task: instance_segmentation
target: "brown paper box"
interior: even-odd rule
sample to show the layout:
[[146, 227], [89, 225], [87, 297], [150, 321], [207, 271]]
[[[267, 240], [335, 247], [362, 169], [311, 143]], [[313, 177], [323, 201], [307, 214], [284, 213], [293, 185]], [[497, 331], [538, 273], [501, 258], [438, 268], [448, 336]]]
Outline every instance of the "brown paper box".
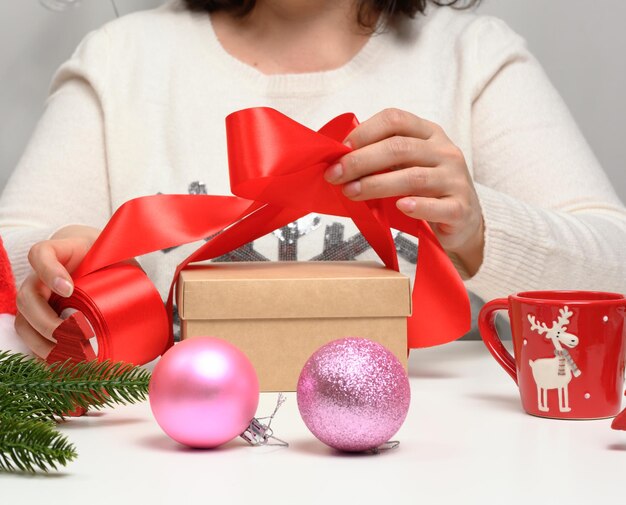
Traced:
[[411, 312], [410, 286], [408, 277], [373, 262], [349, 261], [345, 262], [243, 262], [194, 265], [181, 272], [177, 288], [177, 301], [183, 339], [203, 335], [215, 336], [229, 341], [245, 353], [251, 360], [258, 374], [261, 391], [295, 391], [300, 371], [311, 354], [326, 342], [349, 336], [364, 337], [381, 343], [394, 353], [406, 368], [407, 358], [406, 318]]

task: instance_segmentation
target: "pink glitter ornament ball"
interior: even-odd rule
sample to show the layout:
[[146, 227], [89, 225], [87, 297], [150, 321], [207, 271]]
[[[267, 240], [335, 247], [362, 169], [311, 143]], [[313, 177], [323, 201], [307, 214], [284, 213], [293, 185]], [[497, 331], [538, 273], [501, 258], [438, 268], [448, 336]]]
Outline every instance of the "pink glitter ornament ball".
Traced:
[[214, 337], [194, 337], [177, 344], [163, 355], [154, 369], [149, 386], [149, 398], [153, 415], [162, 429], [173, 439], [185, 445], [196, 448], [213, 448], [231, 440], [245, 431], [254, 416], [259, 400], [259, 385], [256, 373], [251, 363], [244, 353], [228, 342]]
[[297, 388], [297, 399], [300, 413], [306, 425], [317, 438], [326, 444], [339, 450], [355, 452], [373, 449], [388, 441], [398, 430], [406, 418], [410, 402], [410, 389], [407, 375], [400, 361], [382, 345], [363, 338], [345, 338], [325, 344], [313, 354], [306, 363], [300, 375]]

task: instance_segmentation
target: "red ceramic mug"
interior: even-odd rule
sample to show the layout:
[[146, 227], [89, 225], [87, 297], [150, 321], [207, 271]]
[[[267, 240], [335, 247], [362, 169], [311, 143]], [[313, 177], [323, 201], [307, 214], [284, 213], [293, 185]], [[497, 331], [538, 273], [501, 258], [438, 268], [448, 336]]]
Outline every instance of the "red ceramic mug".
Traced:
[[[479, 327], [482, 338], [492, 355], [514, 380], [519, 387], [523, 407], [530, 415], [563, 419], [595, 419], [611, 417], [619, 413], [623, 394], [626, 330], [624, 322], [626, 311], [626, 300], [623, 295], [614, 293], [575, 291], [536, 291], [521, 293], [486, 303], [479, 315]], [[498, 310], [507, 310], [510, 317], [515, 359], [504, 347], [496, 332], [494, 322]]]

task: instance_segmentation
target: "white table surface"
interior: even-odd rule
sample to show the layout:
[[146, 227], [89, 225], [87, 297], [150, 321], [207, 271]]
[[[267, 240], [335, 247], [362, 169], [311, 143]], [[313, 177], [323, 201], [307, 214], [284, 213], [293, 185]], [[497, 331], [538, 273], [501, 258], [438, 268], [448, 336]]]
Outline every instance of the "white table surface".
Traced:
[[[239, 438], [216, 450], [190, 450], [169, 439], [153, 420], [148, 403], [111, 409], [66, 422], [59, 427], [76, 446], [80, 456], [60, 472], [39, 476], [0, 474], [0, 503], [85, 504], [196, 504], [341, 504], [385, 503], [436, 504], [460, 503], [509, 504], [617, 504], [626, 501], [626, 432], [610, 430], [610, 420], [588, 421], [558, 421], [531, 417], [522, 411], [515, 385], [489, 354], [482, 342], [457, 342], [443, 347], [414, 351], [410, 358], [411, 406], [406, 422], [394, 438], [402, 441], [398, 449], [375, 455], [349, 455], [332, 451], [311, 435], [298, 415], [295, 393], [289, 393], [273, 424], [276, 435], [290, 442], [290, 448], [251, 447]], [[269, 415], [275, 406], [276, 394], [262, 394], [257, 416]]]

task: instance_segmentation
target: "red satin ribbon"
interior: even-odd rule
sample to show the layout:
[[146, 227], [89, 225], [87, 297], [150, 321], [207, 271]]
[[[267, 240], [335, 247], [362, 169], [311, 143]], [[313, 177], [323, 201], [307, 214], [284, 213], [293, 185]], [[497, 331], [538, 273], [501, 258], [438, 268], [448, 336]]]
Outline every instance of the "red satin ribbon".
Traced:
[[74, 293], [68, 299], [54, 294], [50, 300], [50, 304], [59, 315], [67, 308], [75, 309], [83, 313], [92, 326], [98, 342], [97, 360], [102, 361], [107, 359], [140, 365], [151, 361], [161, 354], [168, 345], [170, 337], [170, 322], [159, 292], [141, 268], [136, 263], [128, 261], [112, 265], [75, 279]]
[[[419, 238], [418, 260], [412, 297], [413, 314], [408, 321], [408, 344], [410, 348], [433, 346], [455, 340], [470, 329], [469, 301], [462, 281], [427, 224], [406, 216], [395, 208], [395, 197], [361, 202], [351, 201], [343, 195], [340, 188], [326, 182], [323, 177], [325, 169], [351, 150], [341, 142], [358, 123], [353, 113], [340, 115], [315, 132], [270, 108], [252, 108], [235, 112], [226, 118], [229, 166], [232, 196], [192, 195], [157, 195], [131, 199], [117, 210], [73, 275], [76, 284], [119, 262], [144, 254], [194, 241], [217, 234], [177, 266], [168, 297], [167, 308], [170, 321], [166, 345], [172, 345], [171, 320], [173, 289], [179, 272], [189, 263], [218, 257], [312, 212], [350, 217], [387, 267], [398, 270], [397, 254], [390, 227]], [[120, 286], [113, 281], [99, 284], [92, 296], [106, 302], [109, 311], [123, 314], [125, 304], [139, 305], [138, 299], [149, 291], [145, 289], [130, 301], [131, 289], [125, 289], [125, 296], [119, 296]], [[113, 341], [130, 337], [119, 318], [115, 328], [107, 327]]]

